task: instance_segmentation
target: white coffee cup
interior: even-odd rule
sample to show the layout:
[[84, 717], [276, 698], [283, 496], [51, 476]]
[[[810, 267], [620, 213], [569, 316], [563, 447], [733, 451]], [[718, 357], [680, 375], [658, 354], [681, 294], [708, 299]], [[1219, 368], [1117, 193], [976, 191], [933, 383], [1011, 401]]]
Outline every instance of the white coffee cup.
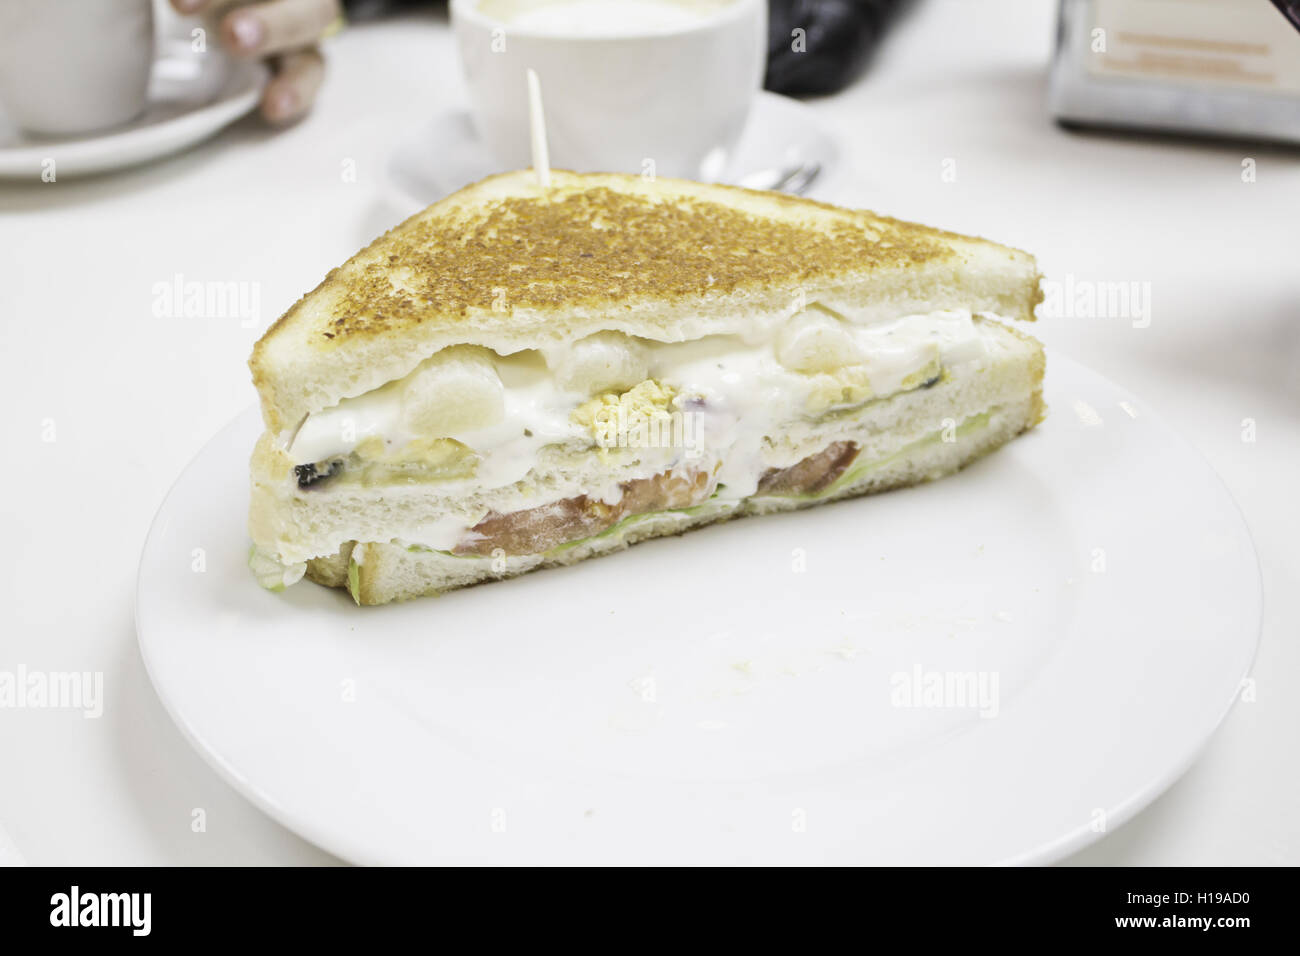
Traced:
[[154, 57], [153, 0], [0, 0], [0, 101], [6, 114], [21, 128], [38, 134], [63, 135], [87, 132], [122, 125], [142, 113], [147, 103], [147, 88]]
[[630, 172], [711, 180], [720, 176], [741, 133], [764, 72], [767, 41], [767, 0], [451, 0], [451, 14], [479, 135], [505, 168], [525, 168], [531, 160], [526, 72], [531, 68], [539, 74], [552, 166], [574, 170]]

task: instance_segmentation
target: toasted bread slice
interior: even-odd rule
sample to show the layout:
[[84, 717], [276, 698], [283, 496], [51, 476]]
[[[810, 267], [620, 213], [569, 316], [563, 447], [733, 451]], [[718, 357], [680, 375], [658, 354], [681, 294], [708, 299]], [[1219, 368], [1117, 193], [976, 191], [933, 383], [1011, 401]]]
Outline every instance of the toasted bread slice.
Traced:
[[613, 330], [667, 343], [745, 331], [818, 301], [859, 322], [956, 307], [1030, 320], [1041, 296], [1037, 266], [1030, 255], [995, 243], [784, 195], [676, 180], [555, 171], [546, 190], [529, 171], [494, 176], [444, 199], [391, 230], [336, 270], [278, 320], [256, 345], [250, 364], [268, 429], [281, 436], [309, 415], [403, 377], [435, 352], [454, 344], [483, 345], [503, 355]]

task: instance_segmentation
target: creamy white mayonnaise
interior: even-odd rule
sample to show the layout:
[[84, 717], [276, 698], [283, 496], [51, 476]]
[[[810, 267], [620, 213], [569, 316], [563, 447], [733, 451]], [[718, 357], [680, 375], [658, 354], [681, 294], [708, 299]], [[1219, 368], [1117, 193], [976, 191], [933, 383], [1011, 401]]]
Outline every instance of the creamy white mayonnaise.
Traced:
[[[676, 389], [683, 412], [695, 415], [693, 440], [710, 461], [722, 462], [718, 476], [728, 498], [752, 495], [763, 470], [760, 454], [763, 437], [779, 433], [781, 425], [800, 418], [818, 384], [815, 376], [787, 368], [778, 360], [774, 334], [751, 343], [738, 336], [712, 336], [684, 343], [644, 343], [650, 377]], [[543, 446], [591, 434], [569, 420], [572, 412], [590, 396], [561, 388], [539, 353], [527, 352], [494, 359], [504, 392], [504, 414], [494, 425], [447, 435], [465, 444], [481, 457], [473, 483], [484, 489], [514, 484], [528, 474]], [[848, 336], [855, 367], [862, 367], [875, 395], [884, 397], [903, 389], [905, 380], [933, 364], [936, 354], [943, 367], [977, 359], [985, 354], [983, 341], [969, 311], [955, 310], [900, 317], [893, 321], [864, 326], [839, 323], [839, 332]], [[310, 415], [292, 439], [287, 452], [295, 463], [315, 463], [348, 453], [368, 437], [379, 436], [396, 449], [417, 436], [406, 432], [402, 411], [402, 380]], [[680, 447], [655, 456], [667, 467], [683, 457]]]

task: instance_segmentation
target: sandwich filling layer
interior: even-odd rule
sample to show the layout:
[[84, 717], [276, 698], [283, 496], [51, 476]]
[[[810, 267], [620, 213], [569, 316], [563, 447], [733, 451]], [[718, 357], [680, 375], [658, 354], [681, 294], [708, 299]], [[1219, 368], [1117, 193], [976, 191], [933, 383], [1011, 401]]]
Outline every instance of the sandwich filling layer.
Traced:
[[969, 312], [951, 311], [903, 317], [892, 322], [857, 328], [815, 304], [781, 327], [747, 340], [737, 336], [714, 336], [682, 343], [655, 343], [613, 332], [594, 335], [561, 350], [528, 350], [505, 357], [471, 345], [445, 349], [400, 380], [307, 417], [285, 443], [300, 487], [306, 489], [343, 475], [368, 481], [463, 480], [488, 489], [513, 484], [536, 468], [542, 448], [559, 443], [589, 444], [594, 440], [601, 448], [676, 447], [691, 453], [728, 446], [733, 467], [726, 476], [738, 492], [753, 491], [758, 479], [739, 481], [737, 452], [746, 452], [788, 419], [814, 419], [936, 381], [944, 367], [983, 355], [982, 341]]
[[[636, 520], [668, 512], [692, 513], [708, 505], [724, 510], [741, 502], [733, 496], [723, 496], [706, 471], [683, 469], [622, 483], [623, 494], [612, 505], [584, 494], [507, 514], [493, 512], [472, 528], [450, 550], [440, 552], [455, 557], [515, 557], [549, 554], [600, 535], [625, 528]], [[743, 500], [786, 499], [809, 501], [830, 496], [872, 470], [921, 445], [943, 440], [943, 431], [937, 431], [887, 458], [859, 463], [860, 447], [852, 441], [839, 441], [787, 468], [769, 468], [759, 480], [755, 494]], [[952, 431], [954, 437], [985, 426], [992, 412], [973, 416]], [[406, 544], [409, 551], [439, 550], [416, 544]]]
[[[778, 327], [747, 336], [714, 336], [689, 342], [659, 343], [606, 331], [556, 350], [529, 350], [503, 356], [475, 346], [454, 346], [436, 354], [405, 378], [307, 417], [291, 434], [279, 436], [278, 460], [289, 462], [281, 483], [254, 482], [254, 539], [280, 569], [334, 553], [351, 541], [387, 541], [415, 551], [472, 559], [544, 555], [661, 512], [731, 511], [754, 499], [812, 500], [831, 495], [898, 450], [879, 436], [902, 443], [947, 440], [942, 433], [977, 427], [993, 408], [993, 400], [964, 410], [958, 419], [893, 422], [886, 413], [863, 438], [861, 421], [889, 398], [928, 391], [957, 372], [969, 378], [989, 362], [992, 324], [961, 310], [927, 313], [864, 326], [850, 323], [830, 310], [813, 304]], [[351, 521], [347, 504], [363, 496], [392, 520]], [[922, 417], [944, 404], [917, 400], [906, 407]], [[1028, 389], [1017, 384], [1013, 398], [1023, 398]]]

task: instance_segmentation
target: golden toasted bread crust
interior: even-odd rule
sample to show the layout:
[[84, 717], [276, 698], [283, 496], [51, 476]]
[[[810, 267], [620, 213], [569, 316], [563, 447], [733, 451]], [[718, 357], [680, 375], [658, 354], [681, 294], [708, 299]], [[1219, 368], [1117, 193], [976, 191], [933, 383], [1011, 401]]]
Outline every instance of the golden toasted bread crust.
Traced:
[[[441, 347], [458, 336], [481, 343], [485, 329], [533, 335], [543, 317], [569, 314], [627, 316], [647, 304], [689, 313], [696, 302], [759, 301], [764, 290], [807, 286], [811, 292], [834, 283], [889, 275], [898, 288], [899, 277], [927, 268], [934, 276], [960, 273], [970, 255], [993, 255], [1026, 291], [995, 292], [997, 304], [1012, 303], [1019, 317], [1031, 318], [1037, 282], [1032, 256], [1003, 246], [862, 211], [853, 211], [787, 195], [677, 180], [553, 171], [551, 187], [542, 190], [530, 173], [506, 173], [466, 188], [398, 225], [336, 270], [275, 323], [256, 345], [250, 363], [269, 427], [286, 428], [323, 402], [329, 376], [339, 382], [338, 397], [378, 386], [354, 370], [372, 366], [382, 342], [401, 340], [407, 350]], [[312, 396], [294, 395], [301, 378], [311, 379]], [[289, 371], [285, 350], [295, 349]]]
[[[799, 222], [776, 221], [718, 202], [693, 197], [647, 202], [643, 197], [599, 186], [562, 192], [554, 197], [507, 197], [490, 201], [461, 221], [417, 215], [366, 251], [378, 253], [347, 274], [347, 287], [313, 329], [319, 345], [338, 344], [352, 337], [381, 334], [432, 316], [465, 316], [470, 309], [554, 308], [577, 304], [614, 306], [632, 297], [671, 298], [729, 292], [763, 285], [778, 275], [785, 282], [803, 282], [831, 273], [870, 268], [913, 265], [955, 254], [946, 239], [961, 238], [909, 223], [814, 204], [833, 217], [814, 230]], [[762, 195], [726, 186], [726, 193]], [[804, 202], [782, 197], [778, 202]]]

